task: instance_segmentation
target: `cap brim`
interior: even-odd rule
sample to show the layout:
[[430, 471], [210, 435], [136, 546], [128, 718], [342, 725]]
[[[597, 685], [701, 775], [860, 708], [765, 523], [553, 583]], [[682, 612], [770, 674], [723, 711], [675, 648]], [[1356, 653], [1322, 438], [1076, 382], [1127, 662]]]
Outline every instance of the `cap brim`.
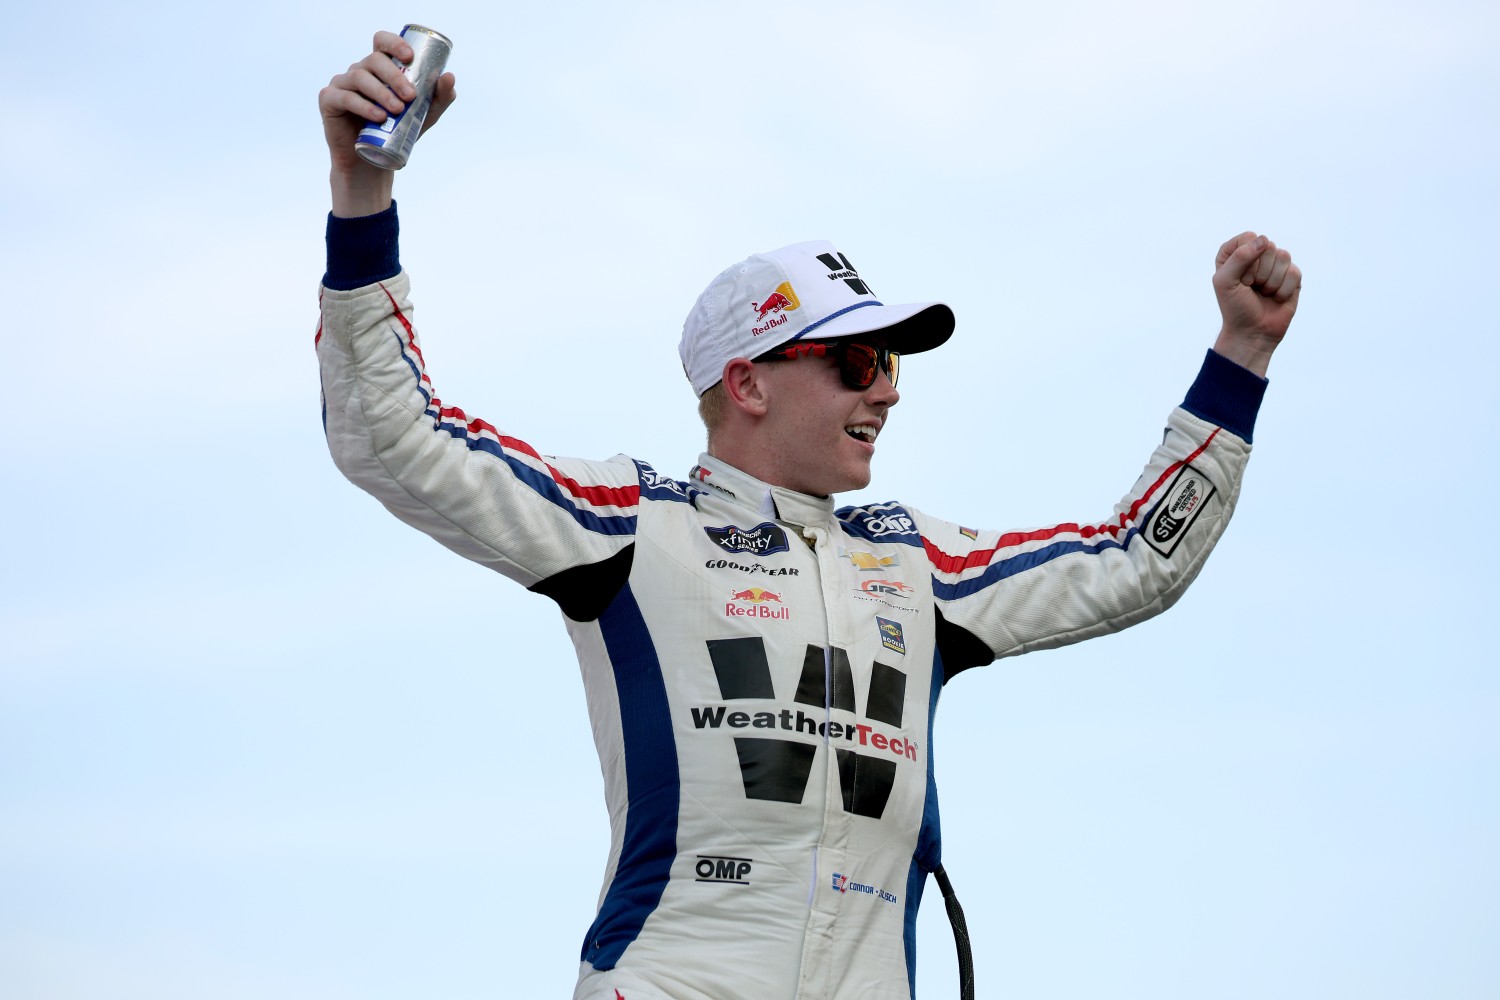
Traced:
[[955, 317], [950, 307], [942, 303], [928, 303], [889, 305], [870, 303], [811, 326], [792, 339], [843, 339], [880, 333], [885, 340], [887, 347], [904, 354], [912, 354], [932, 350], [944, 344], [951, 336], [955, 327]]

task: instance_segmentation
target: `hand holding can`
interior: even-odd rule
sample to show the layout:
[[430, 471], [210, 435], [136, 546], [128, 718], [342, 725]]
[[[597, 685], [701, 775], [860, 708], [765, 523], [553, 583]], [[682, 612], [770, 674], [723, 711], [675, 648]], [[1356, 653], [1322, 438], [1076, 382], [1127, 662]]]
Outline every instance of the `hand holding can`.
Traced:
[[382, 123], [368, 122], [356, 139], [355, 150], [361, 158], [375, 166], [389, 170], [401, 169], [407, 162], [432, 104], [432, 100], [452, 49], [451, 40], [430, 28], [409, 23], [402, 30], [401, 37], [412, 48], [413, 56], [409, 64], [402, 65], [403, 73], [416, 90], [416, 97], [397, 115], [388, 115]]

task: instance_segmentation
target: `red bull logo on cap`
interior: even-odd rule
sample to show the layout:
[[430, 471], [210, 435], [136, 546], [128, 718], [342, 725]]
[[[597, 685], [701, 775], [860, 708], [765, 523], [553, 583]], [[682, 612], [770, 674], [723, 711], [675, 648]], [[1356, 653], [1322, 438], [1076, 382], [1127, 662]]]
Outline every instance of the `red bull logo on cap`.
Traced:
[[798, 309], [801, 303], [789, 282], [782, 282], [764, 301], [751, 303], [756, 315], [754, 323], [763, 325], [752, 325], [752, 335], [757, 336], [787, 322], [786, 312]]
[[725, 617], [743, 617], [770, 620], [785, 620], [790, 618], [790, 609], [782, 605], [782, 599], [780, 594], [758, 587], [750, 587], [731, 594], [725, 605]]

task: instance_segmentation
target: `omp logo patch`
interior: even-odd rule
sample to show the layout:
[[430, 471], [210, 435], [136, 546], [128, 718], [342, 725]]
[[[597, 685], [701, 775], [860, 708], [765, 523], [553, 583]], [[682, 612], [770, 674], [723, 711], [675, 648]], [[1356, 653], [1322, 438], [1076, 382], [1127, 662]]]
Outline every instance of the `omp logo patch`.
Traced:
[[721, 527], [704, 527], [705, 534], [721, 549], [731, 553], [743, 552], [761, 556], [789, 551], [788, 539], [784, 529], [772, 522], [765, 522], [750, 529], [743, 529], [733, 525]]
[[752, 860], [747, 858], [697, 855], [695, 863], [695, 881], [704, 882], [748, 885], [753, 864]]
[[[847, 745], [835, 748], [843, 808], [849, 813], [879, 819], [893, 788], [899, 762], [918, 760], [918, 744], [892, 731], [902, 727], [907, 674], [879, 661], [873, 662], [862, 721], [840, 722], [826, 718], [828, 708], [846, 711], [858, 717], [851, 665], [844, 649], [831, 648], [826, 657], [823, 647], [807, 645], [793, 705], [813, 708], [779, 707], [762, 636], [707, 640], [708, 651], [723, 702], [759, 700], [774, 703], [759, 710], [732, 710], [729, 704], [695, 706], [690, 709], [693, 726], [700, 730], [730, 729], [747, 733], [732, 737], [747, 799], [801, 804], [820, 745], [825, 741]], [[764, 730], [764, 735], [748, 735], [750, 730]]]
[[904, 514], [889, 514], [885, 515], [870, 515], [863, 520], [863, 527], [871, 536], [877, 538], [890, 535], [912, 533], [915, 529], [915, 524], [912, 518]]
[[1190, 466], [1182, 469], [1158, 505], [1147, 518], [1143, 532], [1148, 543], [1164, 556], [1170, 556], [1214, 495], [1216, 488], [1203, 474]]

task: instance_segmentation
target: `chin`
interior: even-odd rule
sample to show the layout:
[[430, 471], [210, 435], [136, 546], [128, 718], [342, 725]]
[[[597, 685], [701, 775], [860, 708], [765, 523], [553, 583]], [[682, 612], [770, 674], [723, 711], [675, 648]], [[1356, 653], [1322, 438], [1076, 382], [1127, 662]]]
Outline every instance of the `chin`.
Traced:
[[852, 471], [846, 475], [842, 476], [837, 482], [825, 495], [832, 495], [865, 488], [870, 484], [872, 477], [870, 469], [857, 472]]

